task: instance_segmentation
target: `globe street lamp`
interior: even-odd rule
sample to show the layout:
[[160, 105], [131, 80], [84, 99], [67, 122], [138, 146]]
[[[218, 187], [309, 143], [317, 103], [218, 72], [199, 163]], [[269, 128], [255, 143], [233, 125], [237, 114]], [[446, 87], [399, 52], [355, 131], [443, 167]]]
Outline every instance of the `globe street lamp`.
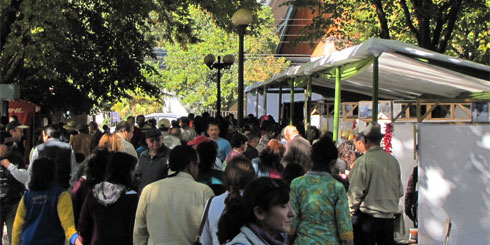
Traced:
[[217, 69], [218, 73], [217, 76], [217, 100], [216, 105], [217, 115], [221, 115], [221, 88], [220, 84], [221, 74], [221, 69], [226, 68], [224, 69], [229, 69], [234, 62], [235, 59], [233, 55], [229, 54], [224, 56], [223, 58], [223, 62], [221, 62], [221, 58], [222, 57], [218, 56], [218, 60], [216, 63], [215, 60], [216, 60], [214, 55], [212, 54], [208, 54], [204, 59], [204, 63], [211, 69]]
[[244, 35], [246, 28], [252, 21], [252, 14], [248, 10], [244, 9], [239, 9], [233, 14], [232, 19], [232, 23], [236, 26], [238, 30], [239, 40], [239, 50], [238, 79], [238, 114], [237, 125], [240, 132], [242, 131], [243, 123], [243, 110], [244, 104], [243, 106], [244, 101], [243, 97], [244, 87], [244, 79], [243, 75], [244, 63]]

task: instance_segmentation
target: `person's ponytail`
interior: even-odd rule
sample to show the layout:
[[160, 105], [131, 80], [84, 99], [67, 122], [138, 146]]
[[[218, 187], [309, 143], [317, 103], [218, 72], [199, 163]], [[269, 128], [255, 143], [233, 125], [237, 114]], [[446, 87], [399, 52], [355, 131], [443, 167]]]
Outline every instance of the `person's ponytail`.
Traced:
[[254, 216], [250, 212], [250, 210], [243, 208], [243, 202], [241, 192], [250, 181], [255, 178], [255, 172], [252, 165], [248, 159], [241, 157], [234, 157], [227, 165], [224, 176], [225, 182], [229, 193], [225, 201], [226, 206], [222, 216], [221, 217], [218, 224], [218, 230], [217, 234], [220, 244], [226, 243], [238, 234], [240, 233], [240, 228], [244, 225], [254, 220]]
[[240, 229], [243, 225], [247, 223], [247, 218], [242, 212], [241, 202], [241, 198], [239, 190], [237, 191], [232, 191], [228, 196], [225, 201], [226, 207], [223, 214], [219, 220], [218, 225], [218, 230], [217, 235], [220, 245], [230, 241], [232, 239], [238, 234], [240, 233]]

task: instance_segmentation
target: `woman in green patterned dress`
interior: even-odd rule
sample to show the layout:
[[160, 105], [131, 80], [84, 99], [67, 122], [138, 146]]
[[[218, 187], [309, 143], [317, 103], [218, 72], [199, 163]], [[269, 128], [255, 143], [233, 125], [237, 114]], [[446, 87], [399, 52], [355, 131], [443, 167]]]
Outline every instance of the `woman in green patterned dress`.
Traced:
[[313, 162], [312, 170], [307, 172], [304, 176], [296, 178], [292, 181], [290, 195], [292, 208], [297, 215], [293, 221], [292, 230], [289, 234], [293, 234], [294, 244], [353, 244], [353, 231], [346, 192], [342, 184], [333, 178], [330, 173], [332, 168], [336, 161], [338, 153], [337, 149], [332, 141], [328, 137], [324, 137], [312, 146], [311, 158]]

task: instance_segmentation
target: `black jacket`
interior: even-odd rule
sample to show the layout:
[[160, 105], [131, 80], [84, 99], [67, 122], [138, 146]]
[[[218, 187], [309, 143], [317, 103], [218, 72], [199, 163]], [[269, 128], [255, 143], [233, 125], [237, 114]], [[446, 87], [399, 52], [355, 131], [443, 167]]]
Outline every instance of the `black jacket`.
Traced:
[[[25, 190], [25, 186], [21, 183], [16, 180], [10, 173], [8, 169], [0, 165], [0, 194], [1, 206], [11, 204], [16, 205], [20, 200]], [[11, 163], [17, 166], [17, 168], [25, 169], [25, 165], [21, 156], [16, 154], [11, 153], [7, 158]], [[0, 157], [0, 160], [4, 159], [6, 157]]]

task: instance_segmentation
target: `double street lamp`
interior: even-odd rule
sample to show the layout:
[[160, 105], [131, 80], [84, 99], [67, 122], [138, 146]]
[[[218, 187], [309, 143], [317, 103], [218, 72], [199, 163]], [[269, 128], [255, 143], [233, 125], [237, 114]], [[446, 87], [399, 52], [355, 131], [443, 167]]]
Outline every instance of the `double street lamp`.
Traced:
[[217, 69], [218, 73], [217, 74], [217, 100], [216, 105], [217, 115], [221, 115], [221, 88], [220, 84], [221, 74], [221, 69], [229, 69], [234, 62], [235, 59], [233, 55], [229, 54], [224, 56], [223, 58], [223, 62], [221, 62], [221, 56], [218, 56], [218, 59], [216, 63], [216, 57], [212, 54], [208, 54], [204, 59], [204, 63], [211, 69]]
[[233, 14], [232, 19], [232, 23], [236, 26], [238, 30], [239, 40], [239, 56], [238, 73], [239, 77], [238, 82], [238, 114], [237, 123], [238, 129], [241, 133], [243, 125], [244, 103], [243, 92], [244, 94], [244, 79], [243, 75], [244, 65], [244, 35], [246, 28], [252, 21], [252, 14], [248, 10], [244, 9], [239, 9]]

